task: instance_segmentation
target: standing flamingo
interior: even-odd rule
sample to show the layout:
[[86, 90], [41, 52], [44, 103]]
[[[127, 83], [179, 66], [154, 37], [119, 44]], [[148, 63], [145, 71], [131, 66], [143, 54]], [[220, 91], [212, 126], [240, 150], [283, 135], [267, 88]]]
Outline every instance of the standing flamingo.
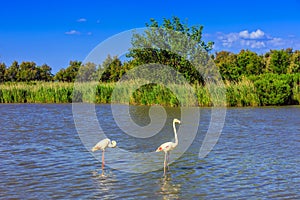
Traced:
[[105, 149], [108, 147], [113, 148], [115, 148], [117, 144], [116, 141], [112, 140], [112, 142], [110, 139], [106, 138], [107, 139], [104, 139], [100, 141], [92, 148], [92, 152], [99, 150], [102, 150], [102, 175], [104, 175], [104, 165], [105, 161], [104, 156]]
[[[167, 166], [169, 161], [169, 157], [170, 151], [172, 151], [178, 144], [178, 138], [177, 136], [175, 123], [180, 123], [178, 124], [182, 123], [179, 121], [181, 120], [175, 119], [173, 121], [173, 126], [175, 138], [175, 143], [173, 142], [168, 142], [164, 143], [157, 148], [156, 152], [164, 151], [165, 152], [164, 165], [164, 175], [165, 177], [166, 170], [166, 166]], [[169, 169], [169, 166], [168, 167]]]

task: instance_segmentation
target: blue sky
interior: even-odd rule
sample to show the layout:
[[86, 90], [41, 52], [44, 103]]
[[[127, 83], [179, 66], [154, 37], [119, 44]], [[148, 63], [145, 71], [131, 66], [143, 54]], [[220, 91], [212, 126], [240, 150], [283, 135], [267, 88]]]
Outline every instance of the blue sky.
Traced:
[[84, 60], [88, 53], [101, 42], [117, 33], [136, 28], [144, 27], [151, 17], [160, 21], [164, 18], [169, 18], [176, 16], [183, 20], [187, 19], [189, 25], [204, 25], [203, 35], [204, 41], [215, 41], [214, 51], [226, 50], [236, 52], [242, 49], [249, 49], [262, 54], [270, 49], [280, 49], [290, 47], [294, 49], [300, 49], [300, 0], [274, 1], [267, 0], [261, 1], [256, 0], [248, 1], [192, 1], [188, 0], [182, 1], [172, 0], [132, 1], [92, 1], [88, 0], [82, 1], [30, 1], [1, 1], [0, 24], [0, 62], [4, 62], [9, 67], [13, 61], [33, 61], [40, 65], [46, 63], [52, 67], [52, 72], [56, 73], [59, 69], [67, 67], [70, 60]]

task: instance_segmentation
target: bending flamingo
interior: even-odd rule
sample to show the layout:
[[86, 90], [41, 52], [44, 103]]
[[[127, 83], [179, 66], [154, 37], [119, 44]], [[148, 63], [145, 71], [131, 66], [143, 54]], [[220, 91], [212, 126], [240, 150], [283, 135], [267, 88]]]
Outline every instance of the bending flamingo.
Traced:
[[181, 123], [180, 120], [176, 119], [173, 120], [173, 125], [175, 140], [175, 142], [168, 142], [164, 143], [157, 148], [156, 152], [164, 151], [165, 152], [164, 165], [164, 175], [165, 177], [166, 170], [166, 166], [167, 166], [169, 161], [169, 157], [170, 151], [172, 151], [178, 144], [178, 139], [176, 129], [175, 123], [179, 123], [179, 124]]
[[114, 148], [115, 148], [117, 144], [116, 141], [112, 140], [112, 142], [110, 139], [106, 138], [107, 139], [104, 139], [100, 141], [92, 148], [92, 152], [99, 150], [102, 150], [102, 175], [104, 175], [104, 166], [105, 162], [104, 155], [105, 150], [107, 147]]

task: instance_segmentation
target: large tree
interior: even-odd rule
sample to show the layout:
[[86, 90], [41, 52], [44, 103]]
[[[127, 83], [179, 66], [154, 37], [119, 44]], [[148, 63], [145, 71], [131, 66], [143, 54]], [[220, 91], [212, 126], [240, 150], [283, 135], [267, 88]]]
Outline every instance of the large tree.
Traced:
[[109, 54], [102, 64], [101, 69], [102, 70], [104, 70], [101, 75], [100, 80], [102, 82], [115, 82], [119, 80], [125, 72], [122, 69], [122, 63], [120, 59], [117, 56], [111, 57]]
[[10, 67], [5, 71], [5, 80], [8, 81], [12, 82], [17, 81], [18, 81], [18, 74], [20, 70], [20, 67], [17, 61], [14, 61]]
[[273, 73], [279, 74], [283, 74], [287, 73], [289, 65], [290, 65], [290, 60], [291, 54], [290, 49], [283, 50], [283, 49], [281, 50], [271, 50], [269, 54], [267, 52], [266, 56], [268, 56], [267, 59], [267, 71]]
[[226, 51], [219, 51], [221, 52], [217, 52], [215, 58], [215, 62], [218, 68], [223, 79], [223, 80], [234, 81], [238, 81], [240, 78], [242, 73], [242, 69], [239, 67], [238, 62], [237, 55], [233, 53]]
[[62, 68], [59, 72], [58, 71], [54, 78], [55, 80], [65, 82], [74, 82], [77, 75], [80, 67], [81, 67], [82, 62], [78, 61], [70, 61], [69, 65], [66, 69]]
[[20, 69], [18, 73], [18, 79], [16, 79], [20, 82], [34, 81], [36, 79], [37, 73], [38, 69], [37, 71], [36, 63], [32, 62], [22, 62], [20, 65]]
[[164, 19], [161, 25], [154, 19], [150, 19], [150, 24], [145, 25], [149, 28], [141, 34], [139, 33], [134, 34], [132, 40], [132, 45], [133, 47], [127, 57], [132, 57], [135, 61], [135, 65], [140, 65], [153, 63], [166, 65], [171, 67], [182, 74], [191, 83], [203, 83], [203, 79], [200, 71], [204, 69], [195, 68], [192, 63], [200, 63], [203, 65], [207, 64], [207, 53], [214, 47], [212, 42], [205, 43], [202, 39], [203, 26], [188, 26], [187, 22], [181, 22], [178, 17], [174, 17], [171, 19]]
[[52, 68], [46, 64], [43, 64], [42, 66], [38, 68], [38, 74], [36, 78], [37, 80], [46, 81], [52, 81], [53, 79], [53, 74], [51, 72]]
[[242, 74], [245, 75], [258, 75], [262, 73], [264, 69], [264, 67], [263, 60], [261, 56], [257, 55], [257, 53], [247, 50], [241, 50], [237, 56], [237, 61]]
[[96, 72], [96, 64], [89, 62], [81, 66], [78, 72], [78, 74], [76, 78], [77, 81], [83, 82], [95, 80]]

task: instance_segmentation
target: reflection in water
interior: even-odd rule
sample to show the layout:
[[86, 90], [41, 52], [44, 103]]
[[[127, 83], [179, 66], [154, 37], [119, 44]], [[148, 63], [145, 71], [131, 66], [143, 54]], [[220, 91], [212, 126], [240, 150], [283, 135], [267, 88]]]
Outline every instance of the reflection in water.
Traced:
[[170, 174], [165, 175], [160, 181], [160, 192], [158, 192], [162, 195], [163, 199], [167, 199], [165, 200], [172, 199], [179, 199], [180, 195], [181, 184], [177, 184], [173, 182]]
[[119, 196], [114, 193], [114, 188], [116, 188], [116, 185], [117, 181], [115, 176], [110, 172], [103, 174], [98, 171], [93, 171], [92, 174], [93, 183], [94, 187], [98, 190], [99, 197], [101, 197], [101, 199], [113, 199], [118, 197]]

